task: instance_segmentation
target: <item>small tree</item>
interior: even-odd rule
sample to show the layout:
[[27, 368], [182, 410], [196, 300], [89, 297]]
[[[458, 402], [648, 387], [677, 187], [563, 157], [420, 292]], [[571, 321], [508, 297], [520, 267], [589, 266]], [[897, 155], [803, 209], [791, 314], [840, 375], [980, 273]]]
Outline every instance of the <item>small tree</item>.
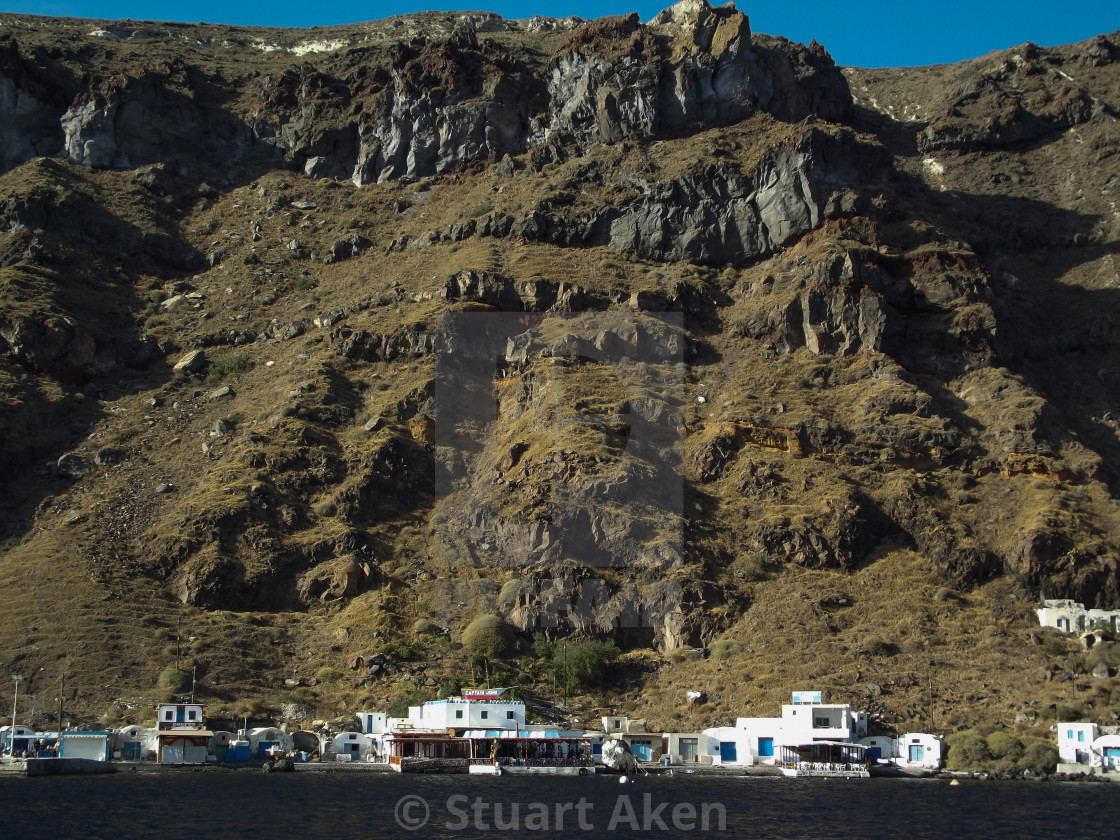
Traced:
[[555, 644], [552, 658], [549, 664], [549, 672], [554, 682], [563, 687], [566, 696], [580, 686], [588, 687], [600, 684], [605, 667], [620, 656], [620, 651], [613, 640], [605, 641], [591, 641], [580, 643], [565, 641]]

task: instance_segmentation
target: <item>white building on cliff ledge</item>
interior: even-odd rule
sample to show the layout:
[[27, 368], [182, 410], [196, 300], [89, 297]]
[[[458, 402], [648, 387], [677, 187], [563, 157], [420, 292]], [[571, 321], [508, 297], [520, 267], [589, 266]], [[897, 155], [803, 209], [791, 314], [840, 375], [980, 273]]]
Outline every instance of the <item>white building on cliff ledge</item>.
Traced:
[[1054, 628], [1066, 633], [1087, 631], [1095, 624], [1102, 623], [1108, 625], [1114, 633], [1120, 629], [1120, 610], [1087, 609], [1080, 603], [1065, 599], [1043, 600], [1042, 605], [1037, 611], [1041, 626]]

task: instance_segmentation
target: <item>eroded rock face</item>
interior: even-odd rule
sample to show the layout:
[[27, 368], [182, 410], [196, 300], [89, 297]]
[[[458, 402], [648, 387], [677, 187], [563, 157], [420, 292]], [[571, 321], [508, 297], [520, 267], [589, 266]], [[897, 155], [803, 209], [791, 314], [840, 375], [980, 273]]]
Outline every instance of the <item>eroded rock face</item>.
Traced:
[[[1068, 74], [1048, 64], [1038, 46], [1028, 43], [985, 72], [972, 77], [956, 92], [945, 112], [917, 135], [918, 150], [923, 152], [968, 150], [1003, 146], [1035, 139], [1046, 134], [1076, 126], [1106, 111], [1105, 105], [1095, 100]], [[1083, 60], [1091, 64], [1112, 62], [1120, 51], [1103, 35], [1090, 43]]]
[[87, 329], [70, 317], [49, 315], [34, 317], [13, 317], [0, 315], [0, 337], [5, 341], [13, 356], [35, 367], [65, 378], [85, 377], [95, 360], [97, 349], [96, 340]]
[[247, 153], [251, 136], [246, 126], [219, 109], [187, 96], [160, 74], [149, 73], [71, 106], [61, 118], [65, 153], [70, 160], [86, 166], [109, 168], [132, 168], [151, 163], [205, 164], [235, 163]]
[[0, 122], [0, 173], [37, 156], [55, 153], [58, 147], [58, 106], [51, 102], [52, 92], [23, 61], [16, 41], [8, 34], [0, 38], [0, 112], [5, 118]]
[[736, 122], [760, 110], [792, 122], [813, 114], [836, 120], [852, 102], [843, 78], [824, 50], [772, 39], [755, 51], [747, 17], [729, 5], [713, 9], [705, 0], [683, 0], [644, 26], [635, 14], [580, 25], [546, 65], [479, 42], [478, 33], [499, 29], [489, 17], [461, 16], [453, 32], [414, 37], [392, 44], [384, 61], [365, 74], [340, 76], [305, 65], [260, 79], [258, 105], [251, 113], [235, 114], [216, 105], [208, 88], [180, 62], [149, 67], [84, 90], [52, 88], [25, 66], [13, 41], [0, 57], [0, 104], [11, 117], [0, 130], [0, 166], [5, 168], [60, 148], [69, 160], [91, 167], [130, 168], [161, 162], [188, 172], [200, 166], [227, 166], [252, 158], [272, 159], [281, 154], [311, 177], [353, 181], [359, 185], [394, 179], [415, 180], [536, 148], [546, 151], [543, 159], [565, 157], [594, 143], [648, 138]]

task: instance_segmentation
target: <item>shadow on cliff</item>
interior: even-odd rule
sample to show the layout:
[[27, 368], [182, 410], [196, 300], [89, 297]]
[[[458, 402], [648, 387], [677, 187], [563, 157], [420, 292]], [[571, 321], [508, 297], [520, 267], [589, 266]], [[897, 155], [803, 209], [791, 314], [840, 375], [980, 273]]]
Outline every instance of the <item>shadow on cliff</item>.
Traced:
[[[1066, 278], [1091, 270], [1092, 263], [1112, 259], [1120, 249], [1120, 241], [1093, 242], [1095, 232], [1103, 220], [1099, 215], [1062, 208], [1045, 201], [1011, 195], [935, 190], [919, 179], [900, 174], [892, 185], [896, 207], [887, 211], [895, 220], [918, 219], [933, 225], [942, 236], [963, 242], [975, 252], [988, 276], [986, 302], [994, 313], [995, 327], [984, 338], [992, 354], [987, 364], [1005, 367], [1045, 399], [1035, 430], [1039, 441], [1057, 454], [1075, 440], [1101, 457], [1100, 471], [1091, 476], [1105, 481], [1115, 496], [1120, 490], [1120, 442], [1114, 418], [1120, 418], [1120, 367], [1114, 353], [1120, 342], [1120, 288], [1069, 282]], [[963, 414], [964, 404], [936, 386], [928, 392], [962, 429], [975, 424]], [[966, 364], [958, 370], [929, 371], [943, 381], [968, 369]], [[1020, 145], [1036, 147], [1046, 144], [1044, 137]]]
[[[48, 188], [27, 190], [22, 200], [9, 202], [0, 221], [15, 234], [9, 237], [1, 288], [6, 304], [0, 314], [0, 364], [5, 398], [0, 411], [0, 487], [4, 488], [0, 540], [22, 532], [45, 500], [65, 492], [73, 479], [84, 471], [114, 464], [127, 457], [127, 446], [99, 440], [91, 443], [87, 454], [58, 461], [87, 439], [105, 415], [104, 405], [137, 390], [156, 390], [173, 376], [167, 356], [180, 348], [159, 345], [144, 333], [143, 320], [158, 311], [156, 292], [146, 292], [154, 278], [165, 285], [192, 275], [206, 264], [202, 254], [172, 233], [172, 225], [143, 228], [123, 218], [82, 175], [54, 162], [39, 160], [27, 166], [36, 168], [31, 177]], [[96, 449], [108, 446], [109, 451], [95, 456]]]

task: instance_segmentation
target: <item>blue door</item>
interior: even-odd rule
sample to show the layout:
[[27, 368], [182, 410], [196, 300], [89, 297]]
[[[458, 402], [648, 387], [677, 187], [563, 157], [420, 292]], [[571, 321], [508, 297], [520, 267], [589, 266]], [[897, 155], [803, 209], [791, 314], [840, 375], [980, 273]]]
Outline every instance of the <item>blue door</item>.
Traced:
[[909, 745], [909, 761], [912, 763], [918, 763], [924, 761], [924, 746], [920, 745]]
[[758, 743], [758, 753], [759, 757], [771, 757], [774, 755], [772, 738], [759, 738]]
[[631, 741], [631, 751], [638, 760], [645, 761], [652, 761], [652, 741], [644, 740], [646, 741]]
[[720, 742], [720, 754], [721, 762], [737, 762], [737, 751], [735, 742]]
[[873, 762], [877, 762], [881, 757], [881, 747], [868, 747], [867, 752], [868, 758]]

